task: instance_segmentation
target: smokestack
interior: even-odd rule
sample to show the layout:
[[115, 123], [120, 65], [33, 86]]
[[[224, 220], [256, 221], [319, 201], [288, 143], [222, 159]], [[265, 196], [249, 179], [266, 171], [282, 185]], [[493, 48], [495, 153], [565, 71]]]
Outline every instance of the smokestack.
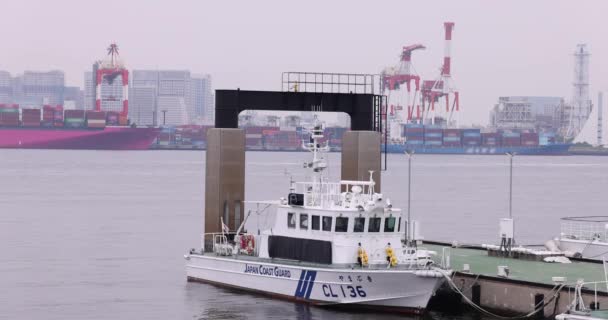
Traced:
[[445, 33], [445, 43], [444, 62], [442, 70], [442, 76], [450, 76], [451, 72], [451, 47], [452, 33], [454, 26], [454, 22], [446, 22], [444, 23]]
[[598, 96], [598, 114], [597, 135], [597, 143], [599, 147], [603, 146], [602, 135], [603, 137], [603, 114], [602, 116], [603, 110], [603, 93], [599, 91]]

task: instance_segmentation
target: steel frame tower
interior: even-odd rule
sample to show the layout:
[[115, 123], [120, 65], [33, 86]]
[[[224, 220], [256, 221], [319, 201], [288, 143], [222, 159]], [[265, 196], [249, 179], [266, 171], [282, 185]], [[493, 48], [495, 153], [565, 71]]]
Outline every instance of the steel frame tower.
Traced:
[[128, 71], [120, 60], [119, 57], [118, 46], [113, 42], [108, 48], [108, 59], [100, 63], [99, 67], [96, 71], [95, 80], [95, 95], [96, 99], [95, 108], [96, 111], [101, 111], [102, 100], [101, 93], [101, 86], [104, 81], [110, 84], [114, 81], [116, 77], [120, 75], [122, 80], [122, 102], [123, 108], [120, 115], [126, 119], [128, 115]]
[[[434, 121], [435, 107], [435, 102], [438, 102], [439, 98], [445, 97], [446, 115], [446, 121], [450, 122], [453, 114], [455, 111], [459, 111], [459, 93], [454, 86], [451, 71], [451, 47], [452, 35], [455, 24], [454, 22], [444, 22], [445, 39], [444, 57], [440, 75], [437, 80], [429, 80], [423, 81], [422, 90], [422, 99], [423, 109], [426, 115], [430, 113], [432, 114], [432, 121]], [[453, 94], [453, 101], [450, 107], [450, 94]]]
[[573, 94], [571, 106], [569, 113], [569, 123], [568, 130], [566, 134], [566, 138], [575, 138], [583, 128], [591, 113], [592, 105], [589, 95], [589, 58], [590, 54], [586, 44], [578, 44], [574, 56], [574, 71]]

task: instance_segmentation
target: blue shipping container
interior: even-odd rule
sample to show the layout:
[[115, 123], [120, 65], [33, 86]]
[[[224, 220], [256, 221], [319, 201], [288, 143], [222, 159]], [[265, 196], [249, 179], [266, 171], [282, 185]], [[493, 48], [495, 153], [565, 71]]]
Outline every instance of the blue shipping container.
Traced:
[[428, 132], [424, 134], [425, 137], [434, 138], [440, 138], [444, 135], [440, 132]]
[[442, 145], [442, 141], [440, 140], [427, 140], [423, 143], [426, 145]]
[[415, 145], [422, 145], [423, 143], [423, 141], [421, 140], [408, 140], [407, 139], [406, 144]]

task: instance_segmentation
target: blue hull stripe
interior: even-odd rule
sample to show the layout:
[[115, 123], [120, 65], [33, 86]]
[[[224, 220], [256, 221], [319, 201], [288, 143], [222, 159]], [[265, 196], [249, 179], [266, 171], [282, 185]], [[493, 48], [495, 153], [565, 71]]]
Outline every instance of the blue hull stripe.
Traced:
[[309, 270], [302, 270], [300, 278], [294, 295], [296, 297], [309, 299], [312, 292], [313, 287], [317, 272]]

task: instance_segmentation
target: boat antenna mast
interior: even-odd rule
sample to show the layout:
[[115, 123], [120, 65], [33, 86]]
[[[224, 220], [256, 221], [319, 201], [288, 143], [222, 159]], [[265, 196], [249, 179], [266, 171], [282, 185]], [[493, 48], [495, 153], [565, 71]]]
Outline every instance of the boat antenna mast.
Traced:
[[[321, 122], [315, 113], [312, 128], [310, 131], [310, 137], [308, 142], [303, 142], [303, 149], [307, 150], [311, 152], [313, 156], [312, 161], [304, 163], [304, 167], [312, 170], [314, 176], [319, 178], [320, 181], [322, 173], [327, 167], [327, 163], [321, 153], [329, 151], [329, 147], [327, 142], [322, 146], [321, 140], [324, 136], [323, 134], [324, 130]], [[313, 107], [313, 111], [316, 110], [320, 110], [320, 106], [316, 107]]]

